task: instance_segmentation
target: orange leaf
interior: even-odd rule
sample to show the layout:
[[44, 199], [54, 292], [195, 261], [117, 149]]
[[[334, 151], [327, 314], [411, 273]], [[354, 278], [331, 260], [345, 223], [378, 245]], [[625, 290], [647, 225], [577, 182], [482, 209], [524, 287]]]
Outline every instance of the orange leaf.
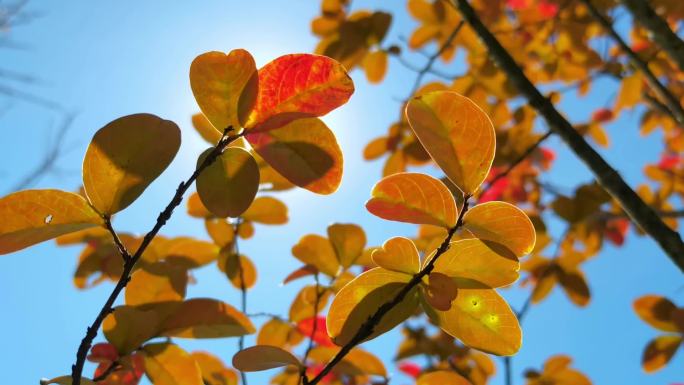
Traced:
[[418, 96], [409, 101], [406, 108], [406, 115], [411, 127], [425, 149], [450, 180], [464, 193], [473, 194], [486, 178], [494, 158], [496, 141], [494, 128], [489, 118], [482, 109], [469, 99], [459, 94], [449, 91], [435, 91]]
[[414, 173], [398, 173], [384, 178], [373, 187], [371, 198], [366, 204], [368, 211], [381, 218], [389, 220], [419, 224], [430, 224], [445, 227], [452, 227], [456, 224], [457, 210], [454, 199], [448, 189], [440, 180], [424, 174]]
[[[254, 108], [249, 115], [244, 126], [252, 131], [263, 131], [279, 127], [299, 118], [322, 116], [347, 102], [354, 90], [353, 82], [341, 64], [328, 57], [309, 54], [292, 54], [282, 56], [267, 64], [258, 71], [259, 86]], [[243, 96], [247, 95], [254, 90], [249, 89]]]
[[213, 214], [205, 207], [200, 198], [198, 193], [194, 191], [189, 197], [187, 203], [187, 210], [189, 215], [193, 217], [200, 218], [204, 218], [213, 217]]
[[204, 139], [209, 143], [213, 145], [217, 144], [221, 138], [223, 134], [216, 129], [207, 118], [203, 113], [197, 113], [192, 116], [191, 120], [193, 126], [203, 139]]
[[386, 73], [387, 69], [387, 64], [388, 56], [386, 52], [381, 50], [379, 50], [367, 54], [364, 58], [362, 63], [367, 79], [371, 83], [380, 83], [383, 79]]
[[536, 238], [535, 228], [527, 215], [520, 209], [508, 203], [493, 201], [480, 204], [472, 208], [465, 214], [463, 220], [464, 223], [463, 228], [476, 237], [484, 241], [489, 241], [497, 243], [503, 246], [512, 252], [518, 258], [530, 253], [533, 249], [535, 244]]
[[490, 287], [499, 287], [509, 285], [517, 280], [520, 266], [518, 259], [506, 249], [500, 247], [496, 244], [475, 239], [466, 239], [451, 242], [449, 249], [436, 260], [434, 270], [450, 277], [471, 280]]
[[665, 366], [670, 360], [676, 352], [683, 341], [684, 337], [676, 335], [662, 335], [652, 340], [646, 347], [643, 353], [642, 360], [643, 369], [647, 372], [654, 372]]
[[219, 260], [219, 267], [226, 275], [234, 287], [240, 289], [241, 289], [243, 280], [245, 289], [252, 288], [256, 282], [257, 278], [257, 272], [254, 265], [250, 259], [243, 255], [238, 256], [238, 255], [234, 253], [223, 252]]
[[456, 298], [457, 292], [457, 288], [456, 284], [452, 278], [438, 272], [434, 272], [428, 275], [428, 283], [425, 294], [425, 298], [428, 304], [429, 304], [434, 308], [441, 311], [448, 311], [451, 307], [451, 302]]
[[319, 287], [319, 293], [318, 306], [316, 306], [316, 287], [312, 285], [302, 288], [292, 302], [289, 312], [289, 319], [293, 322], [298, 322], [305, 319], [312, 318], [325, 309], [331, 294], [329, 290], [321, 289]]
[[288, 122], [276, 129], [265, 132], [251, 132], [245, 136], [256, 151], [270, 166], [293, 184], [319, 194], [329, 194], [336, 191], [341, 181], [342, 173], [343, 156], [333, 132], [319, 118], [304, 118]]
[[56, 237], [103, 224], [102, 218], [88, 203], [84, 198], [79, 195], [58, 190], [27, 190], [13, 193], [0, 199], [0, 254], [7, 254]]
[[144, 343], [153, 337], [157, 335], [159, 320], [157, 313], [153, 310], [143, 310], [135, 307], [127, 306], [119, 306], [104, 319], [102, 327], [105, 337], [111, 344], [115, 346], [120, 356], [124, 356], [137, 349]]
[[[338, 292], [330, 307], [327, 318], [328, 333], [336, 344], [341, 346], [349, 342], [364, 322], [377, 311], [380, 306], [394, 298], [397, 293], [412, 279], [410, 275], [391, 271], [380, 268], [376, 268], [363, 273], [351, 281]], [[373, 328], [373, 333], [366, 340], [372, 339], [390, 330], [413, 314], [417, 306], [417, 290], [413, 289], [404, 299], [401, 303], [384, 315], [379, 324]]]
[[459, 339], [467, 346], [489, 353], [499, 355], [511, 355], [516, 353], [521, 345], [522, 333], [517, 318], [503, 298], [493, 289], [478, 287], [469, 287], [457, 281], [457, 295], [448, 311], [439, 311], [424, 303], [424, 309], [434, 323], [447, 333]]
[[[256, 195], [259, 185], [259, 169], [256, 162], [249, 152], [237, 147], [229, 147], [197, 177], [197, 191], [202, 202], [213, 214], [219, 217], [238, 217], [250, 206]], [[208, 148], [199, 158], [197, 163], [198, 167], [213, 150]]]
[[166, 342], [162, 343], [149, 344], [143, 347], [145, 371], [151, 382], [157, 385], [203, 385], [201, 371], [195, 360], [186, 352], [181, 348], [174, 344]]
[[122, 210], [135, 201], [143, 192], [168, 166], [174, 158], [180, 146], [181, 139], [180, 130], [176, 124], [150, 114], [133, 114], [116, 119], [97, 131], [88, 147], [83, 163], [83, 183], [86, 195], [93, 206], [102, 214], [110, 215]]
[[288, 207], [282, 202], [275, 198], [267, 196], [262, 196], [255, 199], [246, 211], [242, 215], [243, 219], [263, 224], [274, 225], [285, 224], [288, 220]]
[[245, 372], [261, 371], [279, 367], [292, 365], [298, 367], [303, 367], [298, 359], [289, 352], [275, 346], [263, 345], [257, 345], [240, 351], [233, 356], [232, 362], [234, 367], [239, 370]]
[[133, 273], [125, 291], [125, 304], [133, 306], [149, 303], [171, 301], [181, 301], [185, 296], [188, 279], [187, 271], [183, 268], [180, 268], [174, 264], [165, 262], [157, 262], [157, 263], [144, 266]]
[[238, 378], [235, 371], [226, 367], [220, 359], [215, 356], [205, 352], [192, 352], [191, 356], [199, 366], [205, 385], [238, 385]]
[[292, 254], [303, 263], [314, 266], [320, 271], [329, 276], [333, 277], [337, 275], [340, 265], [332, 245], [329, 240], [321, 236], [313, 234], [309, 234], [301, 238], [297, 244], [292, 247]]
[[657, 329], [668, 332], [674, 332], [678, 331], [677, 325], [675, 323], [672, 318], [672, 314], [676, 310], [676, 306], [668, 299], [661, 296], [653, 295], [647, 295], [639, 298], [633, 303], [633, 307], [638, 316], [647, 323]]
[[200, 109], [219, 133], [219, 137], [228, 126], [232, 126], [237, 132], [243, 117], [252, 108], [257, 87], [257, 72], [255, 63], [250, 53], [242, 49], [236, 49], [227, 54], [215, 51], [202, 54], [195, 58], [190, 67], [190, 81], [192, 90]]
[[218, 300], [206, 298], [196, 298], [179, 303], [171, 315], [165, 319], [160, 328], [161, 335], [170, 337], [189, 338], [218, 338], [253, 334], [255, 329], [250, 320], [243, 314], [231, 306]]
[[412, 275], [418, 273], [420, 269], [420, 258], [416, 246], [410, 239], [402, 237], [395, 237], [386, 241], [381, 248], [374, 250], [371, 256], [372, 260], [379, 266], [385, 269], [407, 274]]
[[454, 385], [471, 385], [471, 383], [463, 377], [451, 371], [440, 370], [425, 374], [419, 377], [415, 385], [441, 385], [445, 384]]

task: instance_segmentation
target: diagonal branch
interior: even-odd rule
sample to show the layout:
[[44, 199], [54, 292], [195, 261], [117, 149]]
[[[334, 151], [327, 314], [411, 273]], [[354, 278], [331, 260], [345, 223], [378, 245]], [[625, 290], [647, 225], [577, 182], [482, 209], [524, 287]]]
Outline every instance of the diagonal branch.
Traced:
[[684, 244], [679, 234], [666, 225], [653, 209], [643, 201], [623, 179], [585, 140], [565, 117], [559, 113], [549, 99], [544, 97], [506, 50], [483, 23], [467, 0], [450, 0], [469, 23], [488, 49], [489, 54], [502, 71], [506, 73], [516, 87], [545, 120], [553, 132], [557, 133], [571, 149], [585, 164], [593, 173], [600, 184], [612, 197], [616, 199], [632, 220], [655, 240], [680, 270], [684, 271]]
[[684, 42], [669, 26], [666, 20], [660, 17], [649, 4], [647, 0], [619, 0], [632, 14], [635, 21], [645, 27], [652, 35], [655, 42], [666, 51], [672, 60], [676, 62], [680, 69], [684, 72]]
[[175, 194], [164, 210], [160, 213], [154, 226], [144, 237], [142, 242], [134, 254], [124, 264], [122, 273], [117, 283], [93, 322], [87, 329], [86, 334], [82, 340], [78, 349], [75, 363], [72, 367], [72, 385], [80, 385], [83, 369], [87, 354], [98, 332], [105, 317], [114, 311], [113, 307], [116, 300], [130, 280], [130, 276], [136, 264], [151, 242], [166, 223], [171, 217], [174, 209], [181, 204], [184, 194], [197, 178], [201, 172], [214, 162], [228, 145], [243, 135], [242, 133], [234, 136], [229, 136], [233, 131], [233, 127], [229, 127], [224, 130], [223, 135], [215, 147], [187, 180], [180, 183]]
[[626, 43], [613, 27], [611, 22], [594, 6], [590, 0], [580, 0], [581, 3], [585, 5], [591, 15], [606, 31], [613, 39], [627, 56], [635, 67], [644, 74], [646, 81], [654, 92], [662, 101], [670, 111], [672, 115], [679, 125], [684, 127], [684, 110], [679, 101], [660, 81], [650, 69], [647, 63], [638, 56]]
[[436, 251], [434, 257], [423, 267], [419, 273], [415, 274], [409, 282], [389, 301], [380, 306], [373, 315], [368, 318], [360, 327], [348, 343], [344, 345], [341, 349], [325, 367], [309, 382], [303, 385], [316, 385], [356, 346], [372, 335], [373, 331], [387, 313], [402, 302], [407, 295], [419, 284], [422, 282], [422, 279], [430, 274], [434, 268], [435, 263], [438, 258], [449, 249], [451, 240], [456, 231], [463, 225], [463, 216], [468, 211], [470, 195], [465, 194], [463, 206], [459, 214], [456, 225], [448, 230], [447, 236]]

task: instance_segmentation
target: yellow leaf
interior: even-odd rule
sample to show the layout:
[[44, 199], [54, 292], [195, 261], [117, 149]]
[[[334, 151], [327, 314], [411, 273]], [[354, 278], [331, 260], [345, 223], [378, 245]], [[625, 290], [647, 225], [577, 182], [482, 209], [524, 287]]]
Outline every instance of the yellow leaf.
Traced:
[[[215, 215], [219, 217], [237, 217], [247, 210], [255, 198], [259, 185], [259, 169], [256, 162], [249, 152], [237, 147], [229, 147], [197, 177], [197, 191], [204, 206]], [[198, 158], [198, 168], [213, 149], [208, 149]]]
[[[364, 350], [357, 348], [353, 348], [332, 370], [336, 373], [340, 373], [351, 376], [373, 375], [378, 376], [387, 377], [387, 371], [382, 361], [376, 356]], [[338, 347], [316, 346], [310, 353], [309, 357], [313, 362], [320, 363], [326, 363], [330, 361], [340, 349]]]
[[205, 227], [207, 232], [214, 242], [219, 248], [223, 248], [233, 242], [235, 238], [235, 230], [233, 225], [229, 223], [225, 218], [215, 218], [211, 219], [205, 219]]
[[406, 115], [411, 127], [425, 149], [450, 180], [464, 193], [473, 194], [482, 183], [488, 174], [495, 154], [495, 132], [491, 121], [484, 111], [468, 98], [451, 91], [437, 91], [424, 94], [414, 98], [407, 104]]
[[676, 352], [683, 341], [684, 337], [677, 335], [662, 335], [652, 340], [646, 347], [643, 353], [642, 360], [643, 369], [647, 372], [654, 372], [665, 366]]
[[243, 280], [245, 289], [253, 287], [257, 279], [257, 272], [254, 265], [250, 259], [243, 255], [238, 256], [237, 254], [230, 252], [222, 252], [219, 261], [219, 269], [224, 272], [234, 287], [241, 289]]
[[507, 356], [515, 354], [521, 346], [522, 333], [517, 318], [508, 305], [495, 290], [488, 288], [469, 287], [457, 281], [457, 295], [448, 311], [439, 311], [424, 303], [425, 311], [434, 323], [446, 332], [462, 341], [465, 345], [488, 353]]
[[275, 198], [267, 196], [260, 196], [254, 200], [247, 210], [243, 213], [241, 217], [247, 220], [263, 224], [274, 225], [285, 224], [288, 220], [288, 207], [282, 202]]
[[14, 193], [0, 199], [0, 254], [10, 253], [58, 236], [75, 232], [103, 224], [103, 220], [84, 198], [79, 195], [58, 190], [27, 190]]
[[518, 259], [507, 250], [494, 243], [482, 241], [478, 239], [467, 239], [451, 242], [449, 249], [436, 260], [434, 271], [455, 278], [471, 280], [490, 287], [499, 287], [508, 285], [518, 280], [520, 265]]
[[157, 263], [141, 267], [133, 273], [125, 291], [125, 301], [126, 305], [134, 306], [148, 303], [172, 301], [181, 301], [185, 296], [188, 279], [187, 271], [185, 269], [170, 263], [162, 262]]
[[83, 163], [83, 182], [86, 195], [93, 206], [102, 214], [111, 215], [124, 209], [134, 202], [153, 181], [164, 171], [174, 158], [180, 146], [181, 139], [180, 130], [176, 124], [150, 114], [133, 114], [116, 119], [97, 131], [88, 147]]
[[661, 296], [653, 295], [647, 295], [637, 299], [633, 304], [633, 307], [638, 316], [644, 321], [657, 329], [668, 332], [674, 332], [678, 331], [677, 326], [671, 316], [677, 307], [668, 299]]
[[292, 365], [298, 367], [302, 366], [297, 358], [287, 351], [274, 346], [264, 345], [257, 345], [240, 351], [232, 357], [233, 366], [239, 370], [246, 372], [261, 371], [279, 367]]
[[316, 300], [316, 287], [312, 285], [303, 287], [292, 302], [289, 312], [289, 318], [291, 322], [297, 322], [314, 317], [319, 313], [324, 310], [331, 295], [330, 291], [322, 289], [319, 289], [320, 293], [319, 296], [318, 307], [315, 306]]
[[367, 79], [371, 83], [380, 83], [383, 79], [386, 73], [387, 69], [387, 63], [388, 57], [387, 52], [380, 50], [368, 53], [364, 58], [362, 63]]
[[328, 237], [334, 249], [338, 259], [342, 267], [346, 268], [352, 265], [355, 261], [362, 253], [366, 243], [366, 237], [365, 233], [361, 227], [355, 224], [348, 224], [337, 223], [330, 225], [327, 229]]
[[[331, 304], [327, 317], [327, 329], [329, 335], [336, 344], [341, 346], [348, 343], [367, 319], [375, 313], [379, 307], [393, 299], [411, 279], [410, 275], [391, 271], [380, 268], [376, 268], [363, 273], [350, 282], [339, 291]], [[390, 330], [413, 314], [417, 306], [417, 291], [414, 287], [407, 295], [402, 302], [387, 313], [373, 330], [372, 334], [364, 340], [370, 340]]]
[[292, 324], [279, 319], [273, 318], [262, 325], [256, 340], [257, 345], [266, 345], [275, 346], [283, 348], [299, 344], [304, 338]]
[[192, 124], [195, 129], [200, 135], [204, 139], [208, 142], [213, 145], [217, 144], [223, 135], [223, 132], [218, 131], [211, 123], [203, 113], [198, 113], [191, 116]]
[[371, 195], [371, 199], [367, 201], [366, 206], [369, 212], [383, 219], [418, 224], [430, 224], [445, 227], [452, 227], [456, 224], [457, 210], [454, 199], [446, 186], [439, 180], [428, 175], [417, 173], [399, 173], [385, 177], [374, 186]]
[[412, 275], [418, 273], [420, 269], [420, 258], [416, 246], [410, 239], [402, 237], [395, 237], [386, 241], [381, 248], [374, 250], [371, 256], [374, 263], [385, 269], [407, 274]]
[[643, 91], [644, 80], [641, 72], [635, 71], [634, 73], [624, 78], [621, 84], [620, 90], [616, 98], [615, 112], [619, 111], [623, 108], [629, 108], [633, 107], [641, 100]]
[[421, 375], [417, 380], [416, 385], [445, 385], [447, 384], [452, 385], [471, 385], [471, 383], [463, 377], [451, 371], [440, 370]]
[[319, 118], [300, 118], [278, 128], [264, 132], [255, 132], [247, 134], [246, 138], [260, 156], [276, 171], [292, 183], [298, 186], [319, 194], [330, 194], [336, 191], [340, 183], [342, 175], [343, 156], [333, 132]]
[[120, 356], [124, 356], [137, 349], [148, 340], [156, 336], [159, 324], [159, 318], [157, 314], [154, 310], [144, 310], [129, 306], [118, 306], [104, 319], [102, 327], [106, 339], [116, 347]]
[[522, 210], [508, 203], [494, 201], [480, 204], [472, 208], [464, 215], [463, 223], [463, 228], [476, 237], [484, 241], [490, 241], [500, 244], [509, 250], [518, 258], [530, 253], [534, 248], [536, 237], [535, 229], [530, 219]]
[[301, 238], [297, 244], [292, 247], [292, 254], [303, 263], [312, 265], [325, 274], [333, 277], [337, 275], [340, 265], [332, 245], [329, 240], [321, 236], [313, 234], [309, 234]]
[[177, 305], [174, 312], [169, 317], [165, 319], [160, 328], [160, 334], [164, 336], [186, 338], [217, 338], [239, 336], [255, 333], [255, 329], [250, 320], [243, 314], [231, 306], [218, 300], [206, 298], [198, 298], [185, 301]]
[[194, 192], [189, 196], [187, 203], [187, 210], [189, 215], [193, 217], [200, 218], [206, 218], [213, 217], [213, 214], [205, 207], [200, 198], [198, 193]]
[[236, 49], [227, 54], [214, 51], [205, 53], [195, 58], [190, 67], [190, 80], [192, 91], [201, 110], [215, 128], [221, 134], [230, 125], [237, 131], [241, 126], [240, 121], [242, 116], [247, 114], [253, 105], [257, 87], [257, 71], [255, 62], [250, 53], [242, 49]]
[[238, 378], [235, 371], [226, 367], [220, 359], [215, 356], [205, 352], [192, 352], [191, 356], [199, 366], [205, 385], [238, 385]]
[[203, 385], [201, 370], [195, 359], [177, 345], [168, 343], [161, 343], [149, 344], [143, 347], [145, 372], [154, 385]]
[[186, 268], [187, 269], [200, 267], [208, 264], [216, 260], [219, 254], [219, 246], [213, 243], [199, 240], [188, 237], [177, 237], [171, 239], [164, 243], [161, 251], [163, 259], [172, 263], [177, 266]]

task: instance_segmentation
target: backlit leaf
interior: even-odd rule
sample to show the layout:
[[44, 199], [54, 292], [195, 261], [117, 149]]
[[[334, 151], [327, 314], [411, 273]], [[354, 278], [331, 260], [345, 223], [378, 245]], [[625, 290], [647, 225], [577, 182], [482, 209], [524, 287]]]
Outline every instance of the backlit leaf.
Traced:
[[191, 116], [192, 124], [195, 129], [200, 135], [204, 139], [209, 143], [213, 145], [217, 144], [223, 135], [223, 133], [216, 129], [207, 118], [203, 113], [198, 113]]
[[445, 384], [454, 385], [471, 385], [471, 383], [463, 377], [451, 371], [440, 370], [421, 375], [417, 380], [416, 385], [447, 385]]
[[450, 180], [464, 193], [473, 194], [486, 178], [492, 163], [495, 151], [495, 132], [491, 121], [484, 111], [468, 98], [451, 91], [437, 91], [424, 94], [414, 98], [407, 104], [406, 115], [411, 127], [425, 149]]
[[[252, 131], [262, 131], [279, 127], [293, 120], [305, 117], [316, 117], [324, 115], [347, 102], [354, 90], [353, 82], [341, 64], [329, 57], [309, 54], [292, 54], [279, 57], [267, 64], [258, 71], [259, 85], [254, 108], [249, 115], [244, 126]], [[244, 94], [249, 94], [250, 90]]]
[[292, 302], [289, 312], [289, 319], [293, 322], [297, 322], [314, 317], [319, 313], [323, 311], [327, 305], [329, 299], [331, 295], [330, 291], [319, 288], [319, 293], [318, 306], [316, 306], [316, 288], [313, 284], [302, 288]]
[[257, 345], [270, 345], [285, 348], [289, 346], [293, 346], [299, 344], [304, 338], [300, 332], [291, 323], [275, 318], [273, 318], [263, 324], [257, 336], [256, 341]]
[[676, 325], [672, 319], [672, 315], [676, 308], [676, 306], [669, 300], [661, 296], [653, 295], [646, 295], [636, 300], [633, 304], [634, 310], [641, 319], [650, 325], [660, 330], [670, 332], [676, 332], [678, 329]]
[[243, 255], [238, 256], [237, 254], [233, 253], [223, 252], [219, 260], [219, 267], [226, 275], [234, 287], [241, 289], [242, 287], [242, 281], [246, 290], [253, 287], [257, 279], [257, 272], [254, 265], [250, 259]]
[[159, 324], [159, 319], [155, 311], [151, 310], [144, 310], [129, 306], [120, 306], [115, 308], [113, 313], [111, 313], [104, 319], [102, 327], [105, 336], [108, 341], [115, 346], [120, 355], [123, 356], [135, 350], [152, 337], [156, 336]]
[[587, 306], [590, 300], [590, 290], [583, 273], [579, 270], [575, 269], [561, 269], [558, 273], [558, 281], [572, 302], [579, 306]]
[[457, 338], [470, 347], [489, 353], [499, 355], [513, 355], [518, 351], [521, 345], [522, 333], [517, 318], [503, 298], [494, 290], [489, 288], [470, 287], [466, 284], [460, 284], [457, 280], [457, 295], [449, 311], [439, 311], [427, 305], [424, 306], [426, 312], [434, 323], [449, 334]]
[[387, 52], [380, 50], [369, 53], [365, 56], [362, 63], [363, 68], [364, 68], [367, 80], [371, 83], [380, 83], [383, 79], [385, 75], [387, 70], [387, 65], [388, 57]]
[[257, 72], [254, 60], [249, 52], [242, 49], [236, 49], [227, 54], [215, 51], [202, 54], [195, 58], [190, 67], [190, 81], [192, 90], [200, 109], [219, 133], [219, 137], [228, 126], [232, 126], [236, 131], [241, 127], [241, 117], [253, 107], [257, 86]]
[[238, 377], [235, 371], [225, 366], [221, 360], [214, 355], [204, 352], [192, 352], [191, 356], [199, 366], [205, 385], [238, 385]]
[[301, 368], [301, 364], [297, 358], [287, 351], [274, 346], [264, 345], [257, 345], [240, 351], [233, 356], [233, 366], [237, 369], [246, 372], [261, 371], [279, 367], [292, 365]]
[[653, 372], [658, 370], [667, 364], [676, 352], [683, 341], [684, 337], [676, 335], [662, 335], [652, 340], [646, 347], [643, 353], [642, 360], [643, 369], [647, 372]]
[[159, 262], [154, 264], [145, 266], [140, 268], [133, 273], [125, 291], [125, 301], [127, 305], [135, 306], [148, 303], [172, 301], [181, 301], [185, 296], [188, 279], [187, 270], [179, 267], [174, 264], [163, 262]]
[[143, 347], [145, 372], [153, 384], [158, 385], [203, 385], [202, 376], [199, 366], [193, 358], [181, 348], [174, 344], [166, 342], [164, 343], [149, 344]]
[[447, 311], [451, 308], [451, 304], [457, 295], [457, 287], [454, 279], [438, 272], [433, 272], [428, 275], [428, 283], [425, 289], [425, 299], [429, 305], [438, 310], [443, 311]]
[[[243, 213], [250, 206], [256, 195], [259, 185], [259, 167], [250, 153], [240, 148], [229, 147], [197, 177], [197, 191], [202, 202], [213, 214], [219, 217], [236, 217]], [[199, 158], [197, 163], [198, 167], [213, 150], [208, 148]]]
[[417, 273], [420, 269], [420, 258], [416, 246], [410, 239], [402, 237], [395, 237], [386, 241], [381, 248], [376, 249], [372, 254], [371, 258], [377, 265], [385, 269], [407, 274], [412, 275]]
[[[410, 275], [386, 270], [381, 268], [376, 268], [363, 273], [350, 282], [339, 291], [331, 304], [327, 317], [328, 333], [336, 344], [341, 346], [349, 342], [366, 320], [376, 312], [379, 307], [393, 299], [396, 295], [411, 279]], [[408, 293], [402, 302], [387, 313], [366, 340], [372, 339], [390, 330], [413, 314], [417, 306], [417, 290], [415, 289]]]
[[449, 249], [436, 260], [434, 271], [450, 277], [466, 279], [478, 282], [489, 287], [499, 287], [509, 285], [518, 279], [520, 265], [518, 259], [506, 249], [493, 242], [487, 242], [477, 239], [466, 239], [451, 242]]
[[333, 132], [319, 118], [305, 118], [292, 121], [276, 129], [265, 132], [254, 132], [246, 135], [247, 139], [257, 153], [276, 171], [292, 183], [298, 186], [320, 194], [329, 194], [336, 191], [341, 181], [342, 173], [343, 156]]
[[88, 147], [83, 163], [83, 183], [86, 194], [92, 205], [102, 214], [110, 215], [122, 210], [135, 201], [143, 192], [169, 165], [179, 149], [181, 140], [180, 130], [176, 124], [150, 114], [133, 114], [116, 119], [97, 131]]
[[255, 329], [250, 320], [243, 314], [231, 306], [218, 300], [203, 298], [196, 298], [180, 303], [171, 316], [164, 321], [160, 328], [161, 335], [172, 337], [189, 338], [217, 338], [239, 336], [255, 333]]
[[452, 227], [456, 224], [457, 210], [453, 197], [446, 186], [436, 178], [421, 173], [398, 173], [384, 178], [373, 187], [371, 194], [371, 199], [365, 204], [368, 211], [381, 218], [389, 220], [419, 224], [430, 224], [445, 227]]
[[536, 235], [534, 227], [528, 216], [523, 211], [512, 205], [504, 202], [493, 201], [480, 204], [470, 209], [464, 216], [464, 229], [476, 237], [484, 241], [491, 241], [502, 245], [512, 252], [515, 256], [519, 258], [531, 252], [535, 245]]
[[288, 210], [286, 205], [281, 201], [275, 198], [267, 196], [261, 196], [256, 198], [245, 212], [240, 216], [244, 219], [258, 223], [273, 225], [285, 224], [288, 220]]
[[102, 218], [88, 203], [84, 198], [79, 195], [58, 190], [27, 190], [13, 193], [0, 199], [0, 254], [7, 254], [56, 237], [103, 224]]
[[[386, 377], [387, 373], [386, 369], [382, 361], [376, 356], [366, 351], [359, 348], [353, 348], [333, 369], [334, 373], [343, 374], [349, 376], [354, 376], [373, 375]], [[317, 346], [310, 352], [309, 358], [315, 362], [326, 363], [330, 361], [335, 355], [339, 351], [339, 347]]]
[[321, 236], [313, 234], [309, 234], [301, 238], [297, 244], [292, 247], [292, 254], [303, 263], [314, 266], [323, 273], [332, 277], [336, 276], [340, 266], [332, 245], [329, 240]]
[[362, 254], [366, 243], [366, 234], [360, 226], [353, 224], [348, 224], [336, 223], [328, 226], [327, 231], [328, 237], [335, 250], [338, 259], [342, 267], [346, 268], [352, 265], [356, 259]]
[[201, 200], [198, 193], [194, 191], [189, 197], [187, 203], [187, 210], [189, 215], [193, 217], [200, 218], [206, 218], [214, 216], [204, 205]]

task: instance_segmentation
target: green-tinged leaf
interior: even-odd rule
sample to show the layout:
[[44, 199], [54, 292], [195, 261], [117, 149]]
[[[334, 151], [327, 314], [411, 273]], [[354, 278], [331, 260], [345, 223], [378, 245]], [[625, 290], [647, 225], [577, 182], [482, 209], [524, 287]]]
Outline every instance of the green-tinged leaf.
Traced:
[[0, 199], [0, 254], [7, 254], [56, 237], [103, 224], [102, 218], [87, 202], [84, 198], [79, 195], [58, 190], [27, 190], [14, 193]]
[[418, 96], [410, 100], [406, 108], [406, 115], [411, 127], [425, 149], [450, 180], [464, 193], [473, 194], [482, 183], [488, 174], [495, 154], [496, 135], [491, 121], [484, 111], [468, 98], [457, 93], [449, 91], [435, 91]]
[[94, 136], [87, 150], [83, 163], [83, 183], [86, 194], [92, 205], [102, 214], [111, 215], [124, 209], [136, 200], [143, 192], [169, 165], [179, 149], [181, 140], [180, 130], [176, 124], [150, 114], [135, 114], [122, 117], [111, 122], [99, 130]]
[[[203, 205], [218, 217], [237, 217], [247, 210], [255, 198], [259, 185], [259, 169], [256, 162], [249, 152], [237, 147], [229, 147], [197, 177], [197, 191]], [[198, 167], [213, 150], [208, 148], [199, 158], [197, 163]]]

